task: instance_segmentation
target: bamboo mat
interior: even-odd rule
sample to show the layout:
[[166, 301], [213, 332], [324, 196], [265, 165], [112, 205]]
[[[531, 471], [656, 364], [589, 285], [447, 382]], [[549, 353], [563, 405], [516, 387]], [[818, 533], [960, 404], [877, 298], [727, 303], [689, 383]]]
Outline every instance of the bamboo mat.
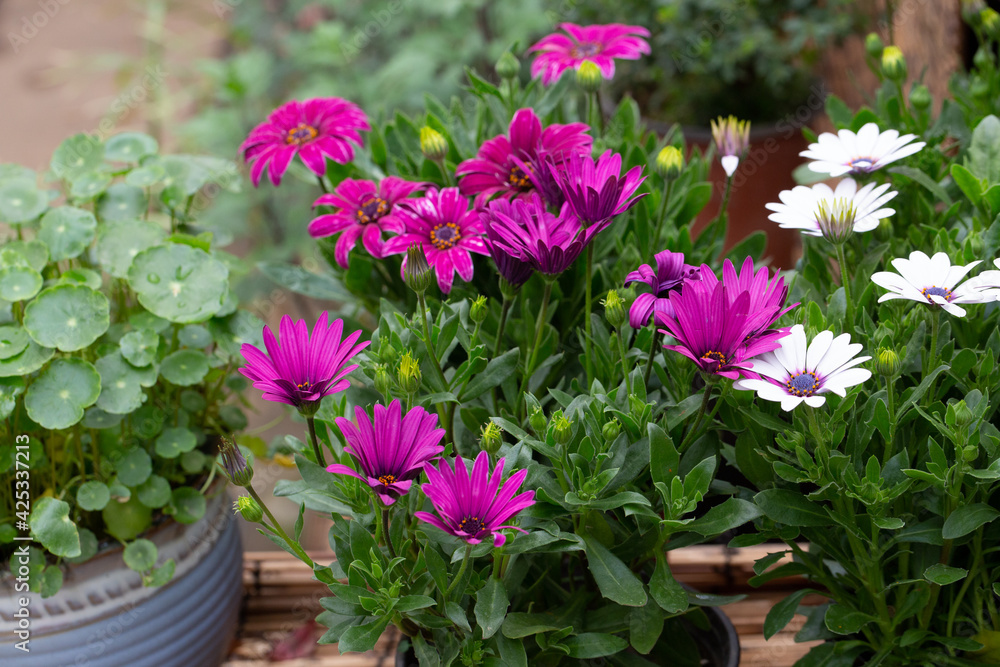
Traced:
[[[313, 622], [321, 610], [319, 599], [329, 595], [327, 588], [311, 578], [311, 573], [298, 561], [284, 552], [246, 552], [244, 559], [244, 603], [238, 637], [223, 667], [259, 667], [272, 664], [279, 658], [283, 667], [393, 667], [395, 647], [399, 640], [399, 633], [391, 625], [374, 650], [363, 654], [353, 653], [341, 655], [335, 645], [317, 645], [316, 641], [326, 629]], [[669, 552], [670, 565], [677, 579], [703, 592], [721, 594], [747, 593], [747, 599], [723, 607], [739, 632], [742, 654], [741, 667], [790, 667], [816, 643], [796, 644], [793, 637], [805, 620], [797, 615], [785, 630], [765, 642], [761, 626], [769, 609], [791, 591], [804, 585], [802, 578], [778, 579], [759, 589], [752, 588], [746, 583], [753, 574], [753, 563], [767, 553], [784, 549], [781, 545], [764, 545], [733, 550], [722, 546], [695, 546]], [[311, 552], [311, 557], [320, 563], [334, 560], [330, 552]], [[804, 604], [819, 604], [823, 598], [811, 596], [804, 599]]]

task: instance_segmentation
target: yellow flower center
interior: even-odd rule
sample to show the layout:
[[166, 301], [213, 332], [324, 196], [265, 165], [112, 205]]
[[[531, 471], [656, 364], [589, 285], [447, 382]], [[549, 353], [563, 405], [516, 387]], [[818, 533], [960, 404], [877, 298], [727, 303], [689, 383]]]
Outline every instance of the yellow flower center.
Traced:
[[395, 476], [391, 474], [386, 474], [378, 477], [378, 479], [382, 484], [389, 485], [393, 484], [397, 481]]
[[361, 224], [366, 224], [377, 220], [388, 212], [389, 206], [387, 202], [379, 197], [372, 197], [363, 203], [360, 208], [356, 210], [356, 217]]
[[315, 138], [318, 134], [316, 129], [304, 123], [299, 123], [298, 126], [289, 130], [286, 137], [286, 144], [290, 145], [294, 144], [301, 145]]
[[456, 245], [461, 238], [461, 234], [458, 226], [454, 222], [435, 226], [430, 233], [430, 238], [433, 245], [440, 250], [446, 250]]
[[485, 529], [485, 524], [477, 517], [465, 517], [459, 524], [459, 529], [464, 532], [470, 535], [475, 535]]

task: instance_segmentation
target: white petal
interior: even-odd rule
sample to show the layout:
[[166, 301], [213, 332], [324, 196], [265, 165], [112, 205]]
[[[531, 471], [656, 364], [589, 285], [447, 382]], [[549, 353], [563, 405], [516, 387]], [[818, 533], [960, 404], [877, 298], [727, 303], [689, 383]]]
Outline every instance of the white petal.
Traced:
[[727, 177], [731, 177], [738, 166], [739, 162], [739, 157], [734, 155], [728, 155], [721, 158], [721, 163], [726, 173]]
[[815, 371], [816, 367], [819, 365], [829, 349], [834, 337], [832, 331], [825, 330], [818, 333], [811, 342], [806, 353], [805, 363], [802, 370]]
[[811, 407], [816, 408], [821, 407], [825, 403], [826, 399], [823, 395], [814, 395], [813, 396], [805, 397], [804, 400], [807, 405]]

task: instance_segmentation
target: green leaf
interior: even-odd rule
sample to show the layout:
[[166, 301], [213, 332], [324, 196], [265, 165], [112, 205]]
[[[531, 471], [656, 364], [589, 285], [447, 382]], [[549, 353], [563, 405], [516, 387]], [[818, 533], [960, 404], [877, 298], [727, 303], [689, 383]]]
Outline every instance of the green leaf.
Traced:
[[212, 343], [212, 336], [209, 330], [201, 325], [191, 324], [183, 327], [178, 333], [178, 339], [183, 346], [191, 348], [204, 348], [208, 346]]
[[982, 199], [983, 187], [979, 180], [968, 169], [957, 163], [953, 163], [950, 168], [950, 175], [963, 193], [974, 205], [978, 205]]
[[167, 172], [161, 165], [155, 164], [136, 168], [128, 172], [125, 177], [125, 183], [132, 186], [143, 188], [147, 188], [163, 181], [167, 178]]
[[519, 348], [514, 348], [495, 358], [490, 360], [485, 369], [474, 377], [460, 394], [459, 399], [463, 401], [473, 400], [492, 388], [498, 386], [512, 374], [516, 368], [519, 354]]
[[95, 170], [100, 167], [103, 161], [103, 146], [97, 137], [81, 133], [65, 139], [57, 148], [53, 155], [49, 168], [56, 177], [70, 180], [78, 175]]
[[791, 594], [786, 597], [773, 606], [766, 616], [763, 626], [763, 632], [765, 639], [769, 639], [780, 631], [791, 621], [795, 614], [799, 604], [805, 596], [817, 592], [811, 589], [802, 589]]
[[144, 482], [136, 487], [136, 496], [141, 504], [152, 509], [158, 509], [168, 504], [172, 498], [170, 483], [163, 477], [153, 474], [148, 477]]
[[687, 593], [682, 586], [673, 576], [666, 559], [662, 557], [657, 557], [654, 571], [649, 583], [650, 594], [656, 602], [664, 611], [674, 614], [683, 612], [688, 608], [689, 604]]
[[40, 346], [34, 340], [29, 340], [28, 346], [22, 351], [8, 358], [0, 358], [0, 377], [23, 376], [35, 372], [45, 364], [54, 354], [54, 349]]
[[938, 200], [944, 202], [946, 206], [950, 206], [952, 201], [946, 190], [938, 183], [922, 170], [911, 167], [903, 166], [896, 166], [886, 170], [891, 173], [896, 173], [905, 176], [918, 183], [928, 190]]
[[274, 282], [293, 291], [313, 298], [336, 301], [351, 302], [355, 298], [343, 286], [340, 282], [328, 275], [313, 273], [295, 265], [274, 261], [265, 261], [257, 264], [258, 269]]
[[142, 369], [138, 369], [126, 362], [121, 353], [116, 351], [96, 361], [96, 368], [101, 378], [101, 392], [97, 402], [98, 407], [108, 413], [121, 415], [128, 414], [136, 410], [142, 405], [144, 397], [142, 388], [151, 386], [156, 383], [157, 373], [152, 366]]
[[712, 508], [702, 517], [688, 524], [687, 528], [704, 536], [708, 537], [717, 535], [742, 525], [762, 515], [762, 510], [752, 503], [738, 498], [730, 498], [721, 504]]
[[42, 346], [56, 348], [65, 353], [82, 349], [90, 345], [107, 330], [110, 323], [110, 303], [105, 295], [88, 287], [69, 285], [57, 285], [43, 290], [25, 309], [23, 325], [31, 337]]
[[7, 266], [0, 269], [0, 299], [12, 302], [24, 301], [33, 298], [43, 286], [43, 279], [41, 274], [29, 266]]
[[134, 539], [151, 525], [151, 509], [141, 504], [137, 498], [133, 497], [125, 502], [110, 502], [104, 509], [102, 513], [105, 529], [114, 537], [120, 540], [125, 541]]
[[665, 617], [663, 612], [655, 603], [649, 603], [642, 607], [633, 608], [629, 616], [629, 640], [635, 650], [642, 654], [648, 654], [656, 644], [663, 631]]
[[964, 579], [968, 574], [968, 570], [950, 566], [940, 563], [936, 563], [925, 569], [923, 576], [926, 580], [939, 585], [948, 585]]
[[48, 262], [49, 254], [48, 247], [36, 238], [29, 241], [18, 240], [6, 241], [0, 252], [0, 259], [5, 263], [19, 264], [18, 259], [23, 260], [29, 266], [37, 271], [42, 271]]
[[41, 219], [37, 238], [48, 246], [51, 260], [56, 261], [77, 257], [87, 248], [94, 239], [97, 222], [92, 212], [83, 209], [67, 206], [62, 206], [48, 211]]
[[131, 365], [142, 368], [149, 365], [155, 360], [160, 338], [155, 332], [145, 329], [140, 329], [126, 334], [120, 339], [121, 354]]
[[640, 606], [646, 604], [647, 596], [641, 582], [625, 563], [612, 553], [590, 534], [585, 532], [582, 536], [586, 545], [586, 551], [589, 568], [603, 596], [625, 606]]
[[52, 362], [31, 385], [25, 394], [24, 404], [29, 416], [42, 427], [55, 430], [67, 428], [80, 421], [83, 417], [85, 408], [93, 404], [98, 398], [100, 391], [100, 376], [94, 366], [80, 358], [61, 358]]
[[137, 446], [128, 451], [116, 464], [117, 480], [129, 487], [136, 487], [147, 480], [152, 470], [152, 462], [148, 453], [142, 448]]
[[39, 591], [43, 598], [51, 597], [57, 593], [61, 587], [63, 582], [63, 576], [62, 571], [59, 566], [53, 564], [45, 567], [41, 574]]
[[649, 440], [650, 464], [650, 473], [654, 483], [659, 482], [669, 485], [671, 480], [679, 474], [680, 456], [669, 435], [658, 425], [650, 422], [647, 427], [647, 432]]
[[140, 303], [153, 314], [174, 322], [189, 323], [205, 320], [220, 310], [228, 293], [228, 271], [223, 263], [203, 251], [186, 245], [171, 244], [151, 247], [136, 255], [128, 272], [129, 283], [136, 292]]
[[48, 206], [48, 198], [45, 192], [39, 191], [33, 182], [16, 181], [0, 185], [0, 221], [14, 226], [29, 222], [43, 213]]
[[80, 175], [72, 180], [69, 195], [69, 199], [79, 203], [89, 201], [103, 193], [112, 182], [112, 175], [100, 172], [89, 172]]
[[1000, 511], [983, 503], [976, 503], [959, 507], [945, 520], [942, 530], [943, 539], [956, 539], [972, 532], [981, 526], [994, 520], [1000, 515]]
[[[25, 379], [18, 377], [12, 378], [0, 378], [0, 419], [7, 419], [13, 412], [16, 407], [16, 398], [24, 392], [26, 386]], [[0, 463], [0, 470], [5, 467]]]
[[78, 532], [80, 540], [81, 552], [79, 556], [68, 558], [68, 561], [74, 563], [81, 563], [85, 562], [94, 556], [98, 550], [98, 542], [96, 537], [93, 532], [85, 528], [78, 528]]
[[609, 634], [592, 632], [587, 632], [569, 637], [561, 643], [569, 650], [568, 656], [577, 659], [593, 659], [613, 655], [625, 650], [628, 646], [628, 641], [621, 637]]
[[158, 556], [158, 550], [155, 544], [149, 540], [145, 539], [139, 539], [126, 545], [123, 554], [123, 560], [128, 568], [138, 572], [144, 572], [154, 567]]
[[123, 132], [109, 137], [105, 143], [104, 158], [109, 161], [132, 163], [138, 163], [143, 156], [156, 154], [159, 149], [157, 140], [146, 134], [135, 132]]
[[1000, 182], [1000, 119], [991, 114], [982, 119], [973, 131], [970, 145], [968, 166], [970, 170], [977, 178], [984, 179], [991, 184]]
[[98, 260], [107, 272], [116, 278], [126, 278], [134, 258], [139, 253], [162, 242], [166, 235], [165, 230], [155, 224], [143, 220], [122, 223], [102, 224], [97, 235], [97, 254]]
[[143, 189], [124, 183], [116, 183], [108, 188], [98, 199], [96, 205], [96, 214], [101, 222], [121, 222], [134, 220], [143, 216], [147, 208], [148, 203], [146, 194]]
[[167, 380], [173, 384], [181, 386], [192, 386], [202, 381], [209, 371], [208, 359], [203, 351], [190, 349], [184, 349], [173, 353], [164, 358], [160, 366], [160, 374]]
[[110, 500], [110, 493], [107, 486], [103, 483], [95, 480], [84, 482], [77, 490], [76, 498], [78, 507], [87, 511], [95, 511], [102, 510]]
[[477, 623], [482, 631], [483, 640], [493, 636], [500, 628], [505, 618], [509, 603], [506, 591], [502, 582], [494, 577], [490, 577], [484, 586], [474, 596], [476, 600], [474, 611]]
[[171, 580], [175, 572], [176, 564], [174, 559], [168, 559], [163, 566], [157, 568], [153, 568], [148, 576], [144, 577], [143, 582], [144, 586], [152, 587], [156, 587], [164, 585]]
[[51, 497], [43, 497], [34, 503], [29, 519], [29, 523], [33, 537], [51, 553], [56, 556], [65, 557], [79, 556], [81, 552], [80, 542], [77, 526], [69, 519], [70, 507], [67, 502]]
[[365, 652], [373, 649], [392, 617], [387, 616], [362, 625], [350, 627], [342, 634], [337, 646], [341, 653], [356, 652]]
[[776, 522], [792, 526], [828, 526], [832, 524], [832, 520], [824, 507], [805, 498], [798, 492], [782, 489], [769, 489], [758, 493], [753, 500], [766, 516]]
[[877, 620], [876, 617], [849, 608], [840, 604], [833, 604], [828, 607], [824, 619], [827, 629], [836, 634], [841, 635], [851, 635], [857, 633], [864, 625]]
[[186, 452], [193, 450], [197, 444], [195, 434], [187, 428], [179, 427], [165, 429], [156, 440], [155, 449], [157, 455], [169, 459], [175, 458]]
[[205, 513], [206, 509], [206, 501], [205, 496], [196, 489], [189, 487], [181, 487], [173, 491], [171, 504], [173, 508], [174, 518], [179, 522], [185, 524], [190, 524], [195, 522], [201, 518]]
[[675, 218], [675, 225], [682, 226], [692, 221], [698, 214], [708, 203], [711, 198], [712, 190], [712, 185], [709, 183], [698, 183], [691, 187], [688, 191], [683, 205]]

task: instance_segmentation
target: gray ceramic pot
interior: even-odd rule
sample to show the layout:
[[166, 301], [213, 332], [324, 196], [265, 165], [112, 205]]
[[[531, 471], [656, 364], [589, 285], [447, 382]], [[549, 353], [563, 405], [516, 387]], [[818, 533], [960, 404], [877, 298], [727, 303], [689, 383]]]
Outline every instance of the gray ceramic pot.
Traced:
[[222, 662], [234, 637], [242, 593], [242, 546], [225, 489], [208, 500], [205, 516], [191, 526], [169, 521], [144, 535], [158, 546], [161, 562], [173, 557], [177, 565], [173, 580], [160, 588], [143, 588], [139, 575], [124, 567], [120, 548], [105, 550], [86, 563], [70, 566], [64, 573], [64, 586], [55, 596], [43, 600], [39, 594], [30, 594], [30, 654], [14, 648], [14, 613], [17, 596], [8, 577], [0, 583], [0, 665], [14, 664], [23, 667], [215, 667]]

